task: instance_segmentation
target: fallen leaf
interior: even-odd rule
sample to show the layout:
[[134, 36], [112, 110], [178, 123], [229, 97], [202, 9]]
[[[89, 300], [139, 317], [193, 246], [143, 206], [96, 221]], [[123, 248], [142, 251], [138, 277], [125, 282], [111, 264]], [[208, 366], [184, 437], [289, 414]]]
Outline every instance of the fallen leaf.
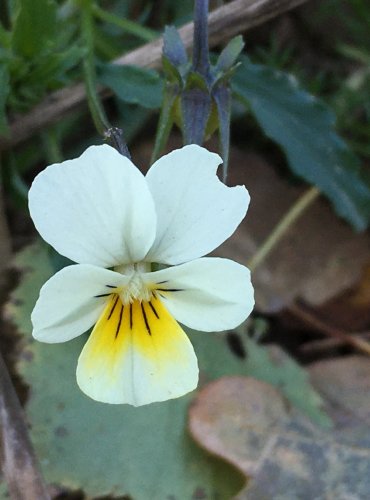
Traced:
[[370, 483], [370, 450], [354, 448], [338, 444], [327, 439], [323, 436], [312, 439], [304, 439], [297, 434], [291, 435], [280, 434], [271, 442], [270, 446], [266, 451], [255, 476], [244, 490], [238, 494], [235, 500], [289, 500], [306, 499], [365, 500], [369, 499]]
[[[269, 385], [246, 377], [227, 377], [211, 383], [199, 392], [189, 412], [189, 428], [192, 436], [200, 446], [232, 463], [246, 475], [247, 485], [236, 497], [240, 500], [294, 500], [298, 498], [306, 499], [346, 499], [367, 500], [370, 489], [370, 474], [369, 369], [356, 357], [343, 362], [318, 363], [312, 367], [311, 372], [313, 378], [328, 397], [327, 404], [335, 421], [335, 428], [331, 431], [316, 427], [296, 410], [287, 406], [283, 397]], [[331, 387], [339, 368], [342, 374]], [[346, 379], [347, 368], [351, 370], [350, 383]], [[342, 394], [348, 400], [342, 405]]]
[[288, 415], [286, 402], [279, 392], [269, 384], [250, 377], [224, 377], [212, 383], [206, 385], [198, 394], [191, 406], [189, 412], [189, 423], [191, 435], [200, 445], [209, 451], [225, 459], [237, 467], [246, 475], [253, 475], [260, 457], [272, 432], [276, 432]]
[[310, 365], [309, 370], [311, 381], [323, 396], [326, 401], [326, 408], [335, 424], [333, 431], [336, 440], [355, 446], [370, 448], [370, 363], [368, 357], [355, 355], [331, 360], [320, 361]]
[[370, 263], [368, 260], [363, 267], [359, 282], [355, 284], [352, 288], [346, 290], [319, 306], [315, 308], [314, 314], [320, 319], [332, 327], [334, 327], [345, 330], [349, 332], [358, 332], [368, 330], [370, 323]]

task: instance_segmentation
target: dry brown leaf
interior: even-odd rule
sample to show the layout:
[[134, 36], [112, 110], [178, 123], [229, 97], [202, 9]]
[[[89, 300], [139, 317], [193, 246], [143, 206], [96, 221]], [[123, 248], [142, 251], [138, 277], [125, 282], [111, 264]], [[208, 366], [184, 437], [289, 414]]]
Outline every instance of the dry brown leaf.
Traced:
[[298, 435], [280, 434], [274, 439], [262, 460], [255, 476], [245, 489], [237, 495], [236, 500], [312, 500], [368, 500], [370, 488], [370, 450], [345, 446], [331, 441], [324, 436], [320, 439], [309, 439], [303, 438]]
[[367, 432], [362, 435], [361, 440], [362, 444], [366, 441], [366, 446], [370, 447], [370, 362], [368, 357], [360, 356], [350, 356], [331, 360], [321, 361], [311, 364], [309, 369], [311, 380], [313, 384], [323, 396], [328, 403], [328, 410], [335, 422], [343, 438], [345, 433], [352, 432], [357, 434], [356, 427], [368, 427]]
[[237, 467], [247, 475], [253, 475], [258, 461], [271, 433], [278, 428], [287, 417], [287, 407], [285, 401], [278, 391], [268, 384], [249, 377], [232, 376], [222, 378], [205, 386], [198, 394], [190, 409], [190, 416], [189, 425], [192, 436], [200, 445], [209, 451], [225, 459]]
[[327, 402], [336, 425], [334, 429], [330, 431], [315, 427], [295, 410], [288, 410], [281, 395], [267, 384], [245, 377], [228, 377], [209, 384], [198, 395], [189, 413], [189, 426], [191, 434], [202, 447], [234, 464], [249, 478], [246, 488], [238, 496], [238, 500], [283, 500], [310, 499], [367, 500], [370, 488], [370, 365], [366, 358], [353, 357], [343, 360], [315, 363], [310, 372], [317, 385], [328, 398]]

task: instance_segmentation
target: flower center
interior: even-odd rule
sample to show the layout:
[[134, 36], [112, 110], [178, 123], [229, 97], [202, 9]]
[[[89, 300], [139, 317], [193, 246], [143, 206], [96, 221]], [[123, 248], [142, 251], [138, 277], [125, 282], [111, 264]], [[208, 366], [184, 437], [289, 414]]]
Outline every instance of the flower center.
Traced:
[[142, 301], [149, 302], [152, 296], [152, 291], [144, 281], [142, 277], [142, 273], [150, 271], [150, 264], [146, 263], [138, 263], [122, 266], [117, 266], [114, 270], [130, 277], [128, 284], [119, 292], [120, 297], [124, 305], [131, 303], [131, 304], [135, 301]]

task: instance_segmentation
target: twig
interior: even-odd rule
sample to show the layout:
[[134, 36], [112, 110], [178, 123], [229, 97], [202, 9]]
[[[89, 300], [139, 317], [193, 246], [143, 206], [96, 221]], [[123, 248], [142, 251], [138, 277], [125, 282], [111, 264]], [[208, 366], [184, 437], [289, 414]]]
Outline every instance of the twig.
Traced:
[[[235, 0], [215, 10], [209, 16], [209, 46], [213, 47], [246, 30], [263, 23], [307, 1], [308, 0]], [[60, 119], [81, 106], [86, 99], [84, 84], [77, 84], [53, 93], [28, 113], [24, 115], [16, 117], [10, 127], [10, 137], [0, 137], [0, 151], [16, 145], [32, 136], [36, 132]], [[145, 45], [115, 60], [116, 64], [136, 65], [142, 67], [159, 69], [161, 64], [161, 57], [163, 41], [159, 39]], [[179, 30], [181, 36], [187, 49], [191, 48], [193, 33], [193, 23], [188, 23]], [[99, 92], [103, 99], [112, 93], [106, 88], [100, 87]]]
[[[324, 351], [335, 349], [342, 347], [348, 343], [341, 339], [332, 337], [322, 339], [314, 340], [302, 345], [299, 349], [301, 353], [309, 354], [320, 353]], [[370, 332], [347, 332], [348, 335], [359, 337], [365, 340], [365, 339], [370, 340]]]
[[1, 463], [4, 477], [7, 483], [9, 493], [12, 500], [50, 500], [47, 490], [41, 475], [24, 420], [23, 411], [21, 407], [11, 381], [5, 364], [0, 353], [0, 418], [1, 434]]
[[340, 329], [331, 326], [322, 321], [315, 316], [311, 313], [296, 304], [293, 304], [288, 307], [289, 312], [309, 325], [320, 332], [328, 336], [336, 338], [347, 344], [351, 345], [362, 352], [367, 353], [365, 354], [370, 355], [370, 343], [360, 338], [354, 336]]

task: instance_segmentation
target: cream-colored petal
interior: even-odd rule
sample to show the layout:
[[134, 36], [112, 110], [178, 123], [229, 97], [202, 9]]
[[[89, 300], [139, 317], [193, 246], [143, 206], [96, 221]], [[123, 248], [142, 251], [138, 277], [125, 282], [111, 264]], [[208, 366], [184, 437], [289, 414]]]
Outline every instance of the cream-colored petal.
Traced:
[[128, 283], [128, 278], [118, 273], [90, 265], [73, 265], [64, 268], [47, 281], [41, 289], [39, 297], [31, 316], [33, 327], [33, 336], [40, 341], [50, 343], [63, 342], [75, 338], [88, 330], [96, 323], [112, 293]]
[[203, 331], [220, 331], [235, 328], [250, 315], [254, 306], [254, 292], [250, 276], [250, 272], [246, 267], [228, 259], [216, 258], [201, 258], [194, 261], [155, 272], [146, 274], [144, 278], [147, 283], [155, 289], [157, 294], [161, 297], [167, 309], [178, 321], [191, 328]]
[[77, 382], [82, 391], [94, 400], [114, 404], [125, 403], [138, 406], [179, 397], [194, 389], [198, 380], [198, 370], [196, 357], [191, 343], [179, 325], [171, 316], [159, 300], [154, 297], [150, 302], [135, 301], [131, 304], [124, 305], [118, 295], [111, 299], [92, 332], [79, 358], [77, 370]]
[[235, 230], [245, 216], [249, 203], [249, 195], [244, 186], [227, 187], [219, 180], [216, 174], [218, 166], [222, 161], [218, 155], [210, 152], [204, 148], [194, 145], [189, 145], [160, 158], [150, 169], [146, 177], [151, 192], [155, 202], [157, 214], [157, 230], [155, 242], [146, 257], [147, 261], [171, 264], [179, 264], [205, 255], [213, 250], [226, 240]]
[[156, 216], [153, 200], [144, 177], [129, 159], [121, 155], [113, 148], [107, 145], [89, 147], [79, 158], [50, 166], [35, 178], [29, 193], [29, 206], [32, 219], [41, 236], [61, 254], [76, 262], [108, 267], [142, 260], [154, 241], [156, 229]]

